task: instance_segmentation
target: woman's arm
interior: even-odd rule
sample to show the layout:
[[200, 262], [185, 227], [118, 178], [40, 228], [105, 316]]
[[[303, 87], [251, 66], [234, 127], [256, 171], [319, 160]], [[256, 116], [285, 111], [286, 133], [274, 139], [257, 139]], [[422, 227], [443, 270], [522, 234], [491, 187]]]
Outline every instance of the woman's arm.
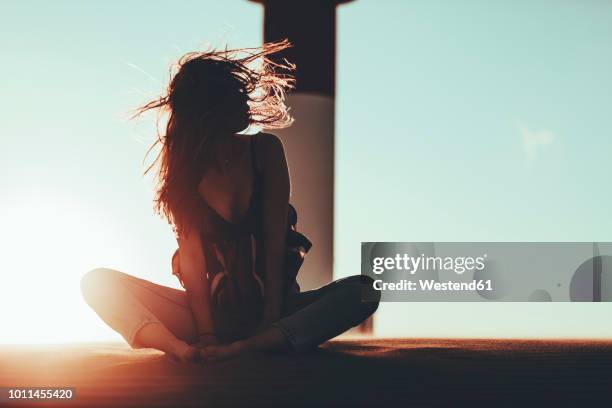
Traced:
[[263, 178], [262, 189], [262, 227], [265, 271], [266, 275], [265, 282], [265, 298], [264, 315], [260, 328], [264, 328], [280, 318], [283, 306], [284, 270], [288, 207], [290, 192], [290, 181], [288, 168], [282, 143], [278, 137], [268, 134], [260, 134], [260, 160]]
[[199, 338], [201, 345], [212, 344], [217, 344], [216, 336], [213, 336], [214, 330], [210, 307], [210, 297], [208, 281], [206, 276], [205, 259], [202, 249], [200, 236], [195, 229], [191, 229], [190, 231], [179, 236], [178, 242], [179, 246], [179, 262], [181, 275], [186, 291], [189, 304], [195, 320]]

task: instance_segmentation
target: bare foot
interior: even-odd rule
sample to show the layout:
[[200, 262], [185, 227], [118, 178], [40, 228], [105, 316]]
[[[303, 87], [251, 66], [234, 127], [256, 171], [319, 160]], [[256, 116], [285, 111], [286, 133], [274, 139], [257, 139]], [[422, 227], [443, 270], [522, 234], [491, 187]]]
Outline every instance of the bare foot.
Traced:
[[200, 361], [200, 350], [182, 341], [173, 345], [173, 346], [168, 354], [169, 357], [175, 361], [183, 363], [189, 363], [196, 362]]
[[201, 356], [205, 361], [216, 362], [223, 361], [231, 359], [248, 352], [248, 348], [245, 342], [241, 341], [238, 341], [233, 343], [228, 344], [216, 345], [211, 345], [204, 348], [200, 350]]

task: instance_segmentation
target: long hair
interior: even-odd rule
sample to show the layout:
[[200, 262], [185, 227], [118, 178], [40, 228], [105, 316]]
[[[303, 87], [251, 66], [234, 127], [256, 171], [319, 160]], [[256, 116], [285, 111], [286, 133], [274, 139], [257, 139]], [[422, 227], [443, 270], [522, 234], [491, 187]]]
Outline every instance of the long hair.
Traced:
[[204, 170], [216, 162], [215, 147], [222, 139], [253, 126], [265, 128], [283, 128], [289, 126], [293, 121], [284, 102], [285, 92], [293, 87], [294, 79], [290, 72], [296, 67], [286, 60], [282, 63], [272, 61], [268, 56], [286, 49], [292, 45], [286, 40], [267, 44], [257, 48], [228, 49], [186, 53], [171, 69], [169, 86], [164, 94], [136, 109], [135, 117], [149, 110], [157, 110], [161, 117], [166, 116], [165, 133], [158, 131], [157, 138], [146, 154], [159, 145], [161, 149], [152, 164], [145, 170], [145, 174], [157, 166], [157, 182], [154, 208], [157, 213], [164, 217], [178, 234], [199, 222], [199, 198], [197, 187]]

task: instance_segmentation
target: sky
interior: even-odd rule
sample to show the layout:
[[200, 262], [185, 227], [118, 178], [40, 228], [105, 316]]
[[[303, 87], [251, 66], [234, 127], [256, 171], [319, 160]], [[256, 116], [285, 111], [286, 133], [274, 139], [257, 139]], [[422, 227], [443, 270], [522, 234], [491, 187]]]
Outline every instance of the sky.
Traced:
[[[338, 8], [338, 42], [336, 120], [335, 277], [360, 273], [360, 241], [612, 241], [612, 220], [608, 213], [611, 136], [612, 73], [612, 4], [602, 1], [392, 1], [358, 0]], [[2, 196], [0, 202], [0, 320], [4, 325], [0, 343], [119, 339], [84, 303], [79, 292], [79, 277], [93, 267], [106, 266], [176, 287], [168, 261], [177, 244], [169, 228], [151, 209], [153, 178], [142, 176], [144, 154], [154, 136], [153, 117], [130, 122], [130, 110], [159, 93], [167, 80], [169, 63], [184, 53], [207, 46], [256, 46], [262, 42], [262, 7], [246, 0], [154, 2], [132, 0], [128, 2], [36, 1], [6, 3], [0, 16], [2, 63], [0, 178]], [[374, 325], [377, 336], [454, 337], [611, 337], [612, 326], [600, 324], [608, 320], [611, 309], [607, 304], [535, 303], [398, 303], [381, 305]]]

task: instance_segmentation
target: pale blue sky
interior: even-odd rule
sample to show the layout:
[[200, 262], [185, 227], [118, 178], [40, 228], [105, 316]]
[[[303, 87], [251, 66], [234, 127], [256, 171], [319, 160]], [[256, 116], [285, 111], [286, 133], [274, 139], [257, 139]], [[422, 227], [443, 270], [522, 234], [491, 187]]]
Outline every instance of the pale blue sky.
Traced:
[[[612, 241], [612, 222], [608, 212], [611, 139], [612, 73], [612, 4], [604, 1], [391, 1], [359, 0], [338, 9], [336, 243], [336, 276], [359, 273], [359, 241], [524, 241]], [[42, 316], [42, 328], [56, 328], [55, 340], [105, 338], [111, 333], [84, 307], [78, 292], [78, 276], [91, 267], [104, 265], [175, 286], [167, 264], [175, 245], [170, 229], [151, 212], [151, 179], [141, 177], [143, 155], [152, 137], [152, 121], [127, 122], [129, 110], [162, 89], [171, 60], [207, 43], [217, 46], [251, 46], [261, 43], [262, 9], [247, 0], [155, 2], [130, 0], [125, 2], [35, 1], [5, 3], [1, 16], [2, 77], [0, 175], [2, 186], [0, 245], [3, 283], [0, 287], [0, 318], [13, 324], [13, 334], [3, 335], [4, 341], [22, 341], [31, 334], [29, 321]], [[612, 310], [605, 304], [383, 304], [376, 323], [378, 335], [478, 337], [612, 336], [612, 325], [602, 326]], [[42, 313], [28, 305], [33, 301], [19, 288], [35, 282], [31, 295], [45, 305]]]

